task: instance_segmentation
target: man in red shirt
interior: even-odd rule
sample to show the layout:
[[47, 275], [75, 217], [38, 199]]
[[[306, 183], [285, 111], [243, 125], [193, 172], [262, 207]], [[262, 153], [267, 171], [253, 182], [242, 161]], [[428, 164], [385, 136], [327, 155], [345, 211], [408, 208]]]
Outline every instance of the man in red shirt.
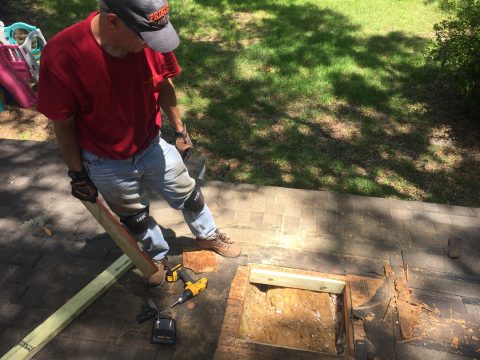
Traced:
[[[180, 68], [172, 51], [179, 45], [179, 39], [168, 18], [168, 5], [166, 0], [99, 0], [100, 11], [91, 14], [87, 19], [62, 31], [52, 38], [43, 50], [39, 84], [38, 110], [53, 121], [58, 146], [69, 169], [73, 195], [81, 200], [95, 202], [99, 190], [110, 207], [120, 218], [123, 224], [134, 234], [157, 265], [158, 271], [146, 281], [151, 285], [160, 285], [164, 276], [165, 257], [168, 251], [168, 246], [157, 223], [149, 214], [149, 201], [144, 189], [145, 182], [157, 189], [171, 206], [182, 211], [186, 222], [202, 248], [210, 249], [224, 256], [237, 258], [242, 250], [218, 230], [198, 185], [190, 176], [182, 160], [192, 148], [192, 143], [178, 112], [175, 90], [171, 78], [180, 74]], [[176, 146], [171, 145], [161, 138], [159, 129], [161, 125], [160, 108], [164, 111], [174, 127], [176, 135]]]

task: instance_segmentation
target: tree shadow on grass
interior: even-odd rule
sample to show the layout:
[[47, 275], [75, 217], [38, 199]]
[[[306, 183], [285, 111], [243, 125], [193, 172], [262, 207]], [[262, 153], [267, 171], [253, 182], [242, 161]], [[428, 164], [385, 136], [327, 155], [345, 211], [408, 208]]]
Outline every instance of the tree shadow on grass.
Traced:
[[0, 9], [0, 18], [6, 25], [10, 25], [15, 22], [25, 22], [40, 28], [47, 40], [61, 30], [81, 20], [92, 11], [96, 10], [98, 6], [97, 0], [84, 0], [80, 1], [60, 0], [43, 0], [38, 2], [30, 0], [2, 0], [2, 5]]
[[[340, 12], [313, 4], [283, 4], [268, 2], [231, 3], [210, 0], [172, 5], [172, 21], [182, 37], [182, 43], [176, 53], [184, 70], [178, 81], [179, 86], [191, 103], [186, 106], [186, 118], [197, 149], [210, 158], [208, 177], [212, 179], [353, 193], [357, 194], [472, 205], [480, 203], [480, 191], [476, 175], [480, 166], [478, 159], [478, 128], [463, 124], [455, 112], [448, 109], [442, 96], [436, 96], [433, 72], [417, 54], [424, 52], [426, 39], [396, 31], [380, 35], [365, 35], [359, 25]], [[63, 28], [82, 19], [97, 6], [94, 0], [80, 3], [61, 0], [45, 0], [37, 7], [29, 0], [7, 1], [0, 14], [5, 22], [26, 21], [23, 9], [36, 8], [29, 19], [49, 37]], [[438, 130], [446, 127], [456, 143], [438, 145]], [[189, 10], [196, 5], [208, 10], [210, 15]], [[210, 36], [199, 36], [206, 29], [215, 29]]]
[[[398, 32], [369, 36], [360, 34], [361, 27], [337, 11], [312, 5], [254, 2], [247, 5], [211, 1], [201, 4], [221, 13], [227, 13], [215, 26], [235, 30], [233, 35], [213, 41], [184, 38], [176, 54], [185, 68], [179, 83], [187, 89], [194, 89], [205, 104], [202, 109], [187, 109], [187, 119], [193, 119], [190, 127], [195, 135], [197, 146], [212, 159], [209, 178], [332, 191], [469, 205], [478, 203], [480, 199], [471, 197], [471, 190], [479, 194], [472, 163], [465, 172], [462, 158], [453, 161], [449, 159], [462, 152], [461, 146], [438, 149], [430, 143], [438, 123], [434, 123], [435, 112], [427, 112], [431, 96], [425, 93], [434, 79], [431, 69], [416, 55], [425, 49], [426, 39]], [[178, 29], [191, 26], [187, 14], [179, 13], [175, 20]], [[254, 16], [257, 11], [268, 16]], [[316, 76], [323, 71], [326, 76]], [[455, 185], [446, 189], [445, 184]]]

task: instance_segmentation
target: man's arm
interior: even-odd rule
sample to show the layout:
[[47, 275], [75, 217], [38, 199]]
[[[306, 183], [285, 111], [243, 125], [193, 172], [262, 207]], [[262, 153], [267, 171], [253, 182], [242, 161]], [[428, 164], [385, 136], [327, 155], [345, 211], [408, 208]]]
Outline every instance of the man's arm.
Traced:
[[90, 201], [94, 204], [98, 195], [98, 191], [95, 186], [89, 178], [87, 173], [83, 166], [80, 149], [76, 140], [75, 131], [75, 123], [74, 116], [64, 121], [54, 121], [54, 129], [59, 149], [62, 156], [69, 170], [68, 174], [72, 180], [71, 183], [72, 189], [71, 194], [82, 201]]
[[75, 131], [75, 124], [74, 115], [72, 117], [64, 121], [53, 121], [54, 125], [54, 129], [58, 146], [61, 154], [68, 168], [71, 170], [78, 172], [82, 171], [83, 167], [82, 158], [81, 160], [80, 150], [76, 140]]
[[160, 89], [159, 94], [158, 101], [161, 108], [165, 113], [170, 121], [176, 132], [182, 132], [184, 129], [184, 125], [180, 117], [179, 111], [177, 105], [177, 99], [175, 90], [172, 79], [168, 78], [164, 83], [162, 88]]
[[176, 140], [175, 145], [184, 160], [187, 160], [190, 155], [193, 146], [190, 138], [187, 132], [185, 124], [182, 122], [177, 105], [177, 100], [174, 86], [172, 81], [169, 77], [164, 83], [162, 88], [159, 92], [158, 102], [161, 108], [165, 113], [173, 126], [175, 131]]

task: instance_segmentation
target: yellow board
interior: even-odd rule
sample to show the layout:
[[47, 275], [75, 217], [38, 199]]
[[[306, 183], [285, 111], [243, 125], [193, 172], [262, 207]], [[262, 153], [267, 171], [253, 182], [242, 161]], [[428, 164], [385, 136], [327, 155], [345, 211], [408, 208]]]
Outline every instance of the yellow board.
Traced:
[[121, 277], [125, 273], [129, 270], [132, 265], [131, 260], [125, 255], [123, 255], [117, 260], [53, 314], [35, 329], [0, 359], [1, 360], [19, 360], [30, 359], [61, 331], [95, 300]]
[[295, 288], [309, 290], [340, 294], [343, 293], [345, 286], [345, 282], [339, 280], [324, 278], [316, 276], [293, 273], [290, 272], [274, 271], [266, 269], [252, 268], [250, 272], [250, 282], [275, 286]]

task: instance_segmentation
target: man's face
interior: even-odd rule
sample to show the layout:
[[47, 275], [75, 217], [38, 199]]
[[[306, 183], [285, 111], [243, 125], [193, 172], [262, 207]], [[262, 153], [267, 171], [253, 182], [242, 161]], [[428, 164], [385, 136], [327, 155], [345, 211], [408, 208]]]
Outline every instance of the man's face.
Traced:
[[117, 23], [118, 25], [116, 29], [117, 30], [116, 35], [117, 42], [117, 46], [129, 52], [134, 53], [139, 53], [147, 46], [144, 40], [140, 36], [140, 35], [136, 33], [122, 21], [117, 17]]

